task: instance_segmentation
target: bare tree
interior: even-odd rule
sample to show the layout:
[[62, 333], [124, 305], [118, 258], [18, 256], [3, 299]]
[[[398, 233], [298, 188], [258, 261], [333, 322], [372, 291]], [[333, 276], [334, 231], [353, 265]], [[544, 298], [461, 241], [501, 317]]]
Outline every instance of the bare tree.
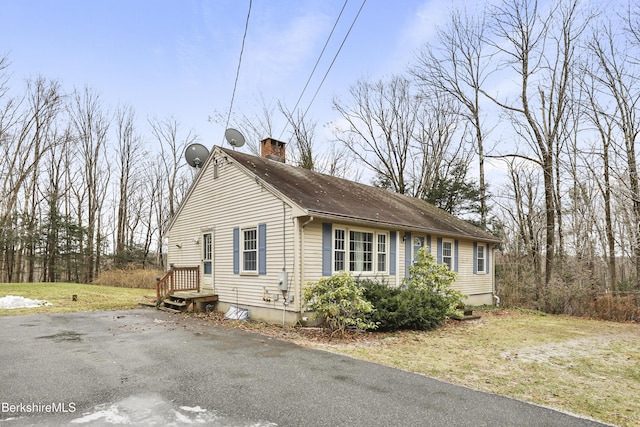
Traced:
[[608, 283], [610, 288], [615, 291], [617, 281], [616, 266], [616, 237], [614, 233], [612, 210], [613, 201], [611, 177], [612, 164], [611, 157], [611, 146], [614, 142], [615, 128], [614, 120], [615, 108], [607, 114], [605, 105], [602, 105], [603, 98], [599, 96], [597, 66], [593, 64], [584, 64], [582, 85], [586, 88], [582, 91], [585, 95], [584, 105], [585, 117], [594, 127], [597, 133], [599, 145], [592, 149], [593, 156], [584, 155], [588, 158], [584, 163], [589, 170], [603, 198], [606, 243], [604, 246], [607, 252]]
[[280, 111], [285, 117], [289, 125], [292, 129], [291, 134], [291, 138], [294, 142], [296, 162], [299, 167], [310, 170], [315, 170], [315, 166], [317, 153], [314, 147], [315, 131], [316, 123], [305, 119], [305, 117], [300, 111], [294, 112], [289, 111], [283, 103], [279, 102], [278, 105]]
[[[640, 103], [640, 70], [638, 66], [637, 49], [640, 45], [640, 39], [631, 38], [630, 42], [636, 43], [626, 46], [619, 42], [619, 34], [615, 33], [610, 26], [604, 27], [593, 37], [590, 47], [596, 59], [598, 68], [593, 75], [600, 91], [599, 96], [610, 100], [615, 107], [606, 114], [599, 108], [591, 115], [592, 120], [600, 118], [606, 120], [608, 114], [616, 127], [622, 143], [618, 143], [615, 139], [607, 139], [607, 153], [610, 146], [619, 150], [626, 163], [626, 175], [623, 181], [626, 185], [625, 196], [631, 205], [630, 232], [632, 236], [632, 250], [634, 263], [636, 271], [636, 286], [640, 288], [640, 182], [635, 147], [637, 138], [640, 133], [640, 121], [638, 117], [638, 107]], [[634, 15], [630, 14], [627, 22], [628, 26], [627, 33], [637, 37], [638, 32], [632, 19]]]
[[511, 116], [519, 133], [531, 144], [532, 156], [522, 156], [531, 160], [542, 169], [543, 173], [546, 224], [545, 231], [545, 286], [550, 282], [554, 266], [556, 235], [556, 161], [557, 145], [562, 135], [570, 100], [569, 96], [572, 72], [576, 69], [576, 46], [590, 18], [580, 18], [577, 1], [559, 2], [546, 12], [541, 11], [536, 0], [506, 0], [492, 9], [490, 25], [494, 33], [493, 46], [504, 70], [512, 70], [517, 76], [519, 94], [516, 100], [504, 100], [483, 90], [481, 91]]
[[[69, 112], [75, 136], [77, 141], [82, 168], [82, 183], [83, 191], [78, 194], [78, 203], [79, 211], [86, 212], [86, 246], [84, 250], [84, 268], [82, 282], [90, 283], [99, 269], [101, 250], [104, 236], [101, 229], [102, 209], [108, 187], [109, 175], [109, 170], [106, 164], [107, 137], [110, 121], [107, 114], [103, 109], [99, 95], [87, 86], [82, 90], [77, 90], [72, 94]], [[83, 220], [82, 215], [78, 215], [79, 222]]]
[[232, 115], [231, 119], [228, 123], [226, 113], [217, 112], [212, 116], [209, 117], [209, 121], [224, 125], [229, 125], [236, 128], [242, 133], [246, 140], [246, 146], [250, 153], [257, 156], [261, 156], [261, 149], [258, 143], [268, 137], [274, 137], [276, 133], [274, 122], [276, 108], [273, 103], [267, 103], [261, 93], [259, 100], [255, 103], [260, 105], [260, 114], [248, 115], [244, 114], [239, 117]]
[[334, 129], [335, 138], [375, 174], [375, 185], [403, 194], [424, 199], [452, 213], [461, 214], [474, 202], [461, 204], [461, 191], [471, 186], [466, 180], [470, 156], [464, 138], [465, 131], [459, 111], [460, 105], [447, 92], [433, 91], [427, 95], [412, 92], [412, 81], [396, 75], [388, 81], [380, 81], [374, 84], [361, 81], [351, 89], [352, 98], [350, 107], [335, 100], [333, 105], [340, 113], [345, 124]]
[[376, 174], [380, 184], [402, 194], [408, 194], [411, 190], [411, 183], [405, 182], [410, 160], [410, 150], [418, 124], [418, 117], [421, 111], [421, 99], [411, 92], [411, 81], [400, 76], [393, 76], [388, 82], [380, 81], [372, 83], [361, 80], [350, 88], [351, 101], [348, 105], [336, 98], [332, 103], [347, 125], [334, 129], [336, 140], [348, 147], [352, 154]]
[[141, 183], [137, 167], [141, 164], [145, 156], [141, 139], [136, 133], [135, 126], [135, 112], [131, 106], [120, 107], [116, 113], [116, 132], [117, 142], [116, 153], [118, 161], [117, 166], [119, 170], [117, 210], [117, 228], [115, 250], [116, 258], [123, 255], [125, 251], [133, 246], [134, 233], [140, 214], [140, 199], [135, 197], [139, 192]]
[[481, 89], [490, 75], [490, 59], [484, 51], [486, 42], [485, 32], [487, 28], [484, 16], [453, 10], [447, 23], [437, 29], [437, 40], [432, 44], [427, 44], [419, 51], [414, 65], [410, 68], [410, 72], [417, 80], [425, 97], [438, 96], [438, 93], [446, 93], [462, 105], [459, 113], [471, 127], [472, 131], [466, 134], [471, 137], [478, 155], [480, 210], [480, 225], [486, 228], [488, 211], [487, 202], [487, 186], [485, 176], [485, 147], [486, 133], [482, 105]]
[[450, 179], [454, 169], [461, 167], [463, 174], [462, 178], [466, 178], [471, 153], [467, 149], [464, 139], [466, 133], [460, 119], [460, 106], [447, 92], [431, 92], [427, 98], [423, 98], [420, 112], [417, 120], [418, 124], [414, 136], [415, 141], [412, 145], [409, 177], [412, 184], [412, 196], [433, 201], [435, 193], [439, 192], [439, 184]]
[[[36, 247], [38, 240], [38, 223], [37, 212], [40, 207], [39, 186], [39, 175], [42, 159], [51, 148], [55, 142], [52, 132], [54, 121], [60, 109], [61, 97], [59, 85], [56, 81], [48, 81], [42, 77], [27, 81], [26, 94], [21, 100], [10, 99], [7, 103], [0, 118], [0, 144], [3, 160], [0, 172], [1, 187], [0, 198], [0, 238], [4, 251], [4, 265], [8, 280], [19, 281], [23, 280], [23, 268], [26, 259], [26, 280], [34, 281]], [[20, 200], [23, 206], [17, 205]]]
[[534, 287], [536, 301], [542, 297], [542, 261], [541, 263], [542, 253], [544, 225], [544, 213], [539, 208], [539, 199], [537, 183], [539, 179], [539, 173], [531, 168], [529, 163], [516, 158], [508, 158], [508, 171], [513, 197], [512, 203], [503, 209], [517, 231], [518, 241], [516, 252], [524, 251], [526, 258], [529, 262], [534, 274], [535, 282]]
[[161, 167], [161, 176], [164, 181], [163, 188], [165, 192], [162, 196], [167, 198], [168, 204], [167, 209], [159, 223], [162, 225], [170, 218], [174, 216], [184, 193], [186, 193], [187, 185], [185, 177], [180, 174], [185, 164], [183, 160], [183, 153], [187, 146], [197, 140], [197, 136], [190, 130], [184, 136], [180, 135], [180, 124], [178, 120], [172, 117], [163, 120], [155, 119], [149, 120], [152, 133], [160, 148], [159, 162]]

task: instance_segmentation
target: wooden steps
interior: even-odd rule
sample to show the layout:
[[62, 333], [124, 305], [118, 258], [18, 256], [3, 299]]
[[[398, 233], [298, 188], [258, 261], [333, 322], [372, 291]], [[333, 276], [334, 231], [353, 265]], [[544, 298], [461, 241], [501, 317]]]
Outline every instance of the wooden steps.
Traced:
[[192, 311], [198, 311], [199, 306], [205, 303], [209, 303], [216, 302], [218, 299], [217, 295], [209, 292], [185, 291], [176, 291], [166, 297], [157, 303], [157, 308], [164, 311], [176, 313], [185, 312], [191, 307]]

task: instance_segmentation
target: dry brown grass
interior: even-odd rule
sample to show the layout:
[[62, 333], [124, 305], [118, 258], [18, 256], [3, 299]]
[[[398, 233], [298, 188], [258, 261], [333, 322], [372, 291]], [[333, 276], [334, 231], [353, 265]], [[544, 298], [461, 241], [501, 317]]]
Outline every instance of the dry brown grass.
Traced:
[[93, 284], [106, 286], [132, 288], [147, 289], [156, 289], [156, 277], [162, 277], [164, 273], [160, 270], [136, 269], [114, 269], [101, 272], [98, 278], [93, 281]]
[[589, 311], [592, 316], [603, 319], [608, 319], [616, 321], [640, 321], [640, 294], [615, 296], [607, 294], [598, 297], [589, 304]]

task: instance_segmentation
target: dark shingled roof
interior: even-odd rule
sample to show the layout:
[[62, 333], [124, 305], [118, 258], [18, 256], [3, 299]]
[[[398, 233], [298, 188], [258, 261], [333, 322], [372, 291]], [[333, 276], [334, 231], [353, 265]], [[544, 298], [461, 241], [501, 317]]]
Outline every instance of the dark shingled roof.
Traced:
[[259, 178], [306, 211], [310, 215], [340, 217], [353, 220], [377, 223], [383, 226], [391, 226], [399, 229], [418, 230], [448, 236], [464, 237], [469, 239], [493, 242], [500, 242], [496, 237], [422, 200], [382, 189], [289, 165], [276, 161], [250, 155], [219, 147], [226, 154]]

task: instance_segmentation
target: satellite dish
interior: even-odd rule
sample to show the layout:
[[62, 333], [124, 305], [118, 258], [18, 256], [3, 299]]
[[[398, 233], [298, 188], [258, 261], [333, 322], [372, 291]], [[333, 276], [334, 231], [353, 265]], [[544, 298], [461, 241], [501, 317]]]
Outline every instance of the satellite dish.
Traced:
[[243, 135], [237, 130], [232, 128], [230, 128], [225, 131], [225, 137], [228, 143], [235, 148], [238, 148], [244, 145], [245, 141], [245, 139]]
[[188, 146], [185, 151], [185, 158], [188, 164], [193, 167], [201, 168], [206, 160], [209, 154], [208, 150], [205, 146], [195, 143]]

